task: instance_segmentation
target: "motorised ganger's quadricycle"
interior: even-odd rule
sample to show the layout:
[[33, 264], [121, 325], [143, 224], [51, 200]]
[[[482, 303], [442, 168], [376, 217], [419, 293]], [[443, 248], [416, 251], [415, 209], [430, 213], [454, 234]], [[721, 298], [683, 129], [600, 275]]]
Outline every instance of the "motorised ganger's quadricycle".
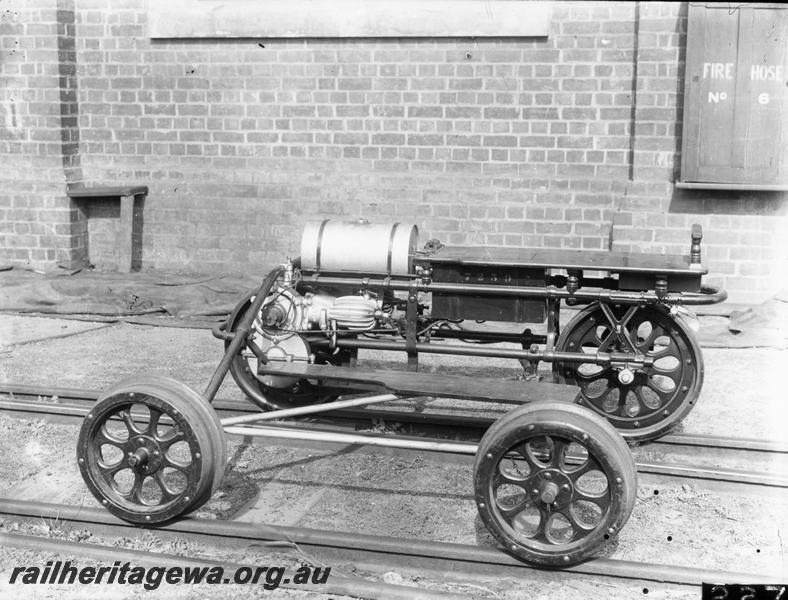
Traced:
[[[509, 552], [533, 563], [553, 566], [570, 565], [586, 558], [623, 527], [632, 510], [637, 488], [635, 465], [624, 438], [647, 441], [663, 434], [686, 417], [700, 393], [704, 369], [699, 347], [680, 307], [724, 301], [725, 292], [701, 285], [701, 230], [693, 226], [689, 256], [490, 247], [447, 247], [434, 240], [419, 249], [417, 227], [401, 223], [385, 225], [330, 220], [305, 226], [300, 257], [271, 272], [213, 334], [225, 342], [225, 354], [202, 396], [175, 380], [158, 376], [135, 376], [108, 389], [86, 418], [78, 442], [78, 464], [89, 489], [113, 513], [134, 523], [162, 523], [199, 508], [220, 484], [225, 466], [225, 433], [388, 446], [433, 451], [475, 453], [474, 497], [483, 522]], [[432, 439], [313, 430], [268, 423], [272, 420], [426, 396], [520, 404], [493, 424], [477, 446]], [[557, 384], [419, 372], [419, 355], [427, 353], [518, 360], [532, 373], [539, 361], [551, 362]], [[211, 404], [228, 370], [246, 395], [266, 412], [219, 420]], [[356, 363], [359, 350], [401, 351], [405, 370], [371, 370]], [[564, 328], [559, 325], [560, 302], [582, 308]], [[545, 324], [543, 334], [511, 328], [511, 324]], [[479, 322], [505, 322], [509, 332], [479, 326]]]

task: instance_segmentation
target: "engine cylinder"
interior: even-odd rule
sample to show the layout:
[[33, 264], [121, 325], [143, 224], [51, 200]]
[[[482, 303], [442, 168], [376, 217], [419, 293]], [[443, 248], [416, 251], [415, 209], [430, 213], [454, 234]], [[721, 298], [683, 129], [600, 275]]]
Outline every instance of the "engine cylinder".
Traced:
[[301, 259], [302, 267], [309, 270], [326, 271], [352, 271], [406, 275], [411, 272], [411, 257], [418, 244], [418, 229], [415, 225], [403, 223], [385, 224], [373, 224], [363, 219], [355, 221], [336, 221], [328, 220], [306, 224], [301, 241]]
[[336, 299], [333, 305], [328, 312], [329, 319], [336, 321], [338, 327], [342, 328], [358, 330], [363, 330], [374, 329], [376, 322], [375, 312], [377, 308], [377, 304], [374, 300], [359, 296], [343, 296]]

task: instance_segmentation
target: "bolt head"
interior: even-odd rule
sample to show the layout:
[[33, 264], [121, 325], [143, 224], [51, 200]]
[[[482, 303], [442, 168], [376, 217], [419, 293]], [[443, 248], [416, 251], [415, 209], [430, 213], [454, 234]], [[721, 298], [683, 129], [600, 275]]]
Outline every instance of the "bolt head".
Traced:
[[570, 485], [568, 484], [563, 484], [562, 487], [563, 490], [568, 491], [570, 490]]
[[106, 506], [109, 503], [107, 499], [105, 498], [106, 499], [102, 499], [102, 504]]
[[145, 518], [146, 521], [150, 521], [151, 520], [151, 516], [150, 515], [146, 515]]
[[84, 464], [85, 461], [84, 458], [79, 458], [78, 460], [79, 464]]
[[570, 557], [568, 555], [564, 555], [563, 557], [563, 561], [566, 563], [568, 563], [570, 561]]
[[621, 477], [616, 477], [615, 480], [616, 483], [621, 484], [623, 481]]
[[492, 459], [493, 458], [493, 454], [491, 453], [487, 453], [486, 457], [489, 459]]
[[191, 500], [189, 496], [185, 496], [184, 499], [185, 502], [189, 502]]
[[93, 413], [88, 413], [87, 417], [90, 419], [93, 419], [94, 417]]
[[548, 472], [544, 474], [544, 478], [548, 480], [552, 478], [552, 477], [551, 473]]
[[634, 374], [629, 368], [625, 368], [618, 373], [618, 379], [623, 385], [627, 385], [631, 384], [634, 380]]
[[532, 495], [537, 496], [538, 496], [539, 492], [539, 490], [537, 489], [532, 489]]
[[199, 453], [195, 453], [195, 455], [194, 455], [196, 459], [200, 459], [201, 458], [201, 454], [198, 452]]
[[485, 503], [484, 502], [480, 502], [478, 505], [480, 509], [481, 508], [483, 509], [485, 507]]
[[529, 424], [527, 428], [530, 432], [531, 431], [535, 429], [535, 425], [533, 424]]

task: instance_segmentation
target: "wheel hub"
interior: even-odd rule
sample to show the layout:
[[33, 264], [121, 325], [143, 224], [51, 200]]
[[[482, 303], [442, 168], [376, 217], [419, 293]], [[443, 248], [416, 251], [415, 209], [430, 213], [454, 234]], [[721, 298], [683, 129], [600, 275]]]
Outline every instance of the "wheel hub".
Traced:
[[532, 497], [547, 510], [559, 510], [564, 508], [571, 502], [573, 495], [573, 487], [571, 479], [561, 471], [557, 469], [544, 469], [535, 475], [531, 492]]
[[128, 453], [126, 462], [130, 467], [141, 470], [147, 473], [154, 473], [160, 468], [163, 458], [163, 454], [159, 445], [152, 437], [145, 435], [140, 435], [134, 437], [131, 441], [131, 447], [136, 449]]

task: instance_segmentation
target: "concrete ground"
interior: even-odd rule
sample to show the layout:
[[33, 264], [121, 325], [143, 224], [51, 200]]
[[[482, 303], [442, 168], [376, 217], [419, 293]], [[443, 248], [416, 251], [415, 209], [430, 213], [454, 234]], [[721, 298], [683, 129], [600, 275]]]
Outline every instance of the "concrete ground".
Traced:
[[[466, 461], [449, 462], [424, 454], [336, 446], [334, 450], [230, 440], [224, 485], [197, 515], [212, 518], [229, 518], [463, 543], [494, 543], [480, 522], [470, 495], [472, 472]], [[221, 358], [223, 345], [206, 330], [5, 315], [0, 317], [0, 381], [48, 386], [101, 389], [132, 373], [149, 372], [172, 376], [201, 391]], [[783, 536], [788, 520], [788, 493], [763, 494], [755, 486], [732, 493], [698, 484], [655, 485], [642, 483], [634, 513], [621, 535], [601, 551], [603, 555], [617, 558], [740, 571], [788, 573]], [[783, 441], [788, 416], [782, 374], [786, 372], [788, 351], [770, 348], [704, 348], [705, 382], [698, 404], [682, 425], [685, 432]], [[0, 496], [97, 506], [78, 475], [73, 450], [79, 427], [0, 417]], [[508, 598], [545, 597], [644, 597], [641, 584], [588, 582], [575, 576], [526, 576], [514, 584], [473, 578], [447, 589], [466, 595]], [[431, 357], [426, 362], [448, 372], [480, 368], [479, 361]], [[659, 584], [651, 584], [648, 597], [697, 597]], [[229, 376], [217, 395], [225, 400], [244, 398]], [[428, 573], [403, 572], [389, 576], [407, 582], [430, 582]], [[496, 373], [516, 372], [516, 364], [490, 361]], [[766, 461], [757, 470], [778, 473], [784, 465]], [[361, 354], [362, 360], [385, 360], [387, 356]], [[698, 454], [697, 460], [713, 464], [719, 459]], [[648, 446], [637, 449], [639, 456], [649, 456]], [[9, 566], [8, 558], [0, 555], [0, 568]], [[344, 564], [346, 572], [360, 568]]]

